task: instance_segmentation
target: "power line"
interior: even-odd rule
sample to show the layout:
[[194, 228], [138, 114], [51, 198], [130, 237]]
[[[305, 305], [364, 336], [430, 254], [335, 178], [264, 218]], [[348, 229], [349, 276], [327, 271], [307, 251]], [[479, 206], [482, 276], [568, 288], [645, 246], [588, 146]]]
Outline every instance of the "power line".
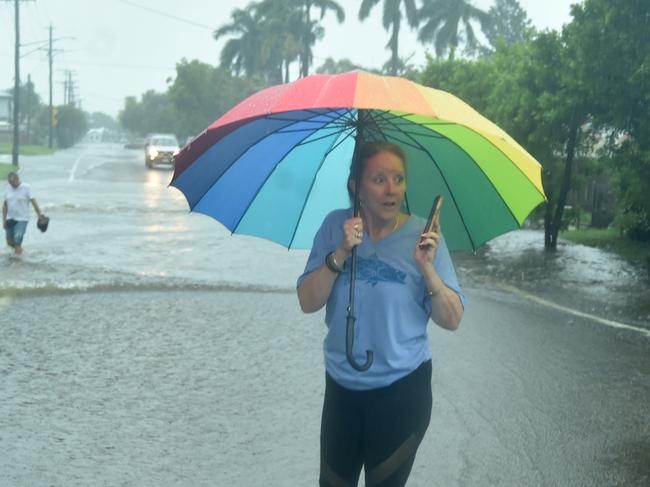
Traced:
[[66, 59], [66, 63], [69, 64], [82, 65], [99, 67], [106, 68], [115, 68], [138, 69], [161, 70], [169, 71], [167, 70], [175, 70], [175, 66], [157, 66], [135, 65], [123, 64], [101, 63], [86, 62], [82, 61]]
[[204, 29], [210, 30], [211, 32], [215, 30], [214, 28], [194, 21], [182, 18], [172, 14], [167, 13], [162, 11], [138, 4], [134, 2], [127, 0], [118, 0], [125, 4], [148, 11], [168, 18]]

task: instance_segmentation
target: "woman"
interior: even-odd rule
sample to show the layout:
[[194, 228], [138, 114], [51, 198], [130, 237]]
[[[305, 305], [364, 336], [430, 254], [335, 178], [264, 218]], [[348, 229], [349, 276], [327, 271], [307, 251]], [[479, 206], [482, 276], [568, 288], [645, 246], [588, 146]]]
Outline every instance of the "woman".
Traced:
[[[304, 274], [299, 278], [297, 291], [302, 310], [307, 313], [314, 312], [326, 305], [327, 335], [324, 342], [326, 372], [326, 385], [321, 428], [320, 486], [356, 486], [363, 465], [367, 486], [402, 486], [406, 483], [420, 442], [428, 426], [431, 412], [431, 358], [426, 329], [429, 318], [445, 329], [454, 330], [459, 326], [465, 301], [437, 220], [431, 232], [423, 234], [424, 220], [400, 212], [406, 191], [406, 161], [401, 147], [385, 142], [372, 142], [364, 145], [360, 153], [360, 217], [354, 219], [351, 209], [336, 210], [327, 216], [317, 234]], [[346, 358], [345, 335], [350, 273], [346, 261], [356, 245], [357, 257], [355, 357], [358, 363], [365, 363], [365, 350], [374, 350], [374, 362], [368, 371], [360, 372], [352, 368]], [[350, 195], [354, 191], [356, 168], [352, 166], [348, 183]]]

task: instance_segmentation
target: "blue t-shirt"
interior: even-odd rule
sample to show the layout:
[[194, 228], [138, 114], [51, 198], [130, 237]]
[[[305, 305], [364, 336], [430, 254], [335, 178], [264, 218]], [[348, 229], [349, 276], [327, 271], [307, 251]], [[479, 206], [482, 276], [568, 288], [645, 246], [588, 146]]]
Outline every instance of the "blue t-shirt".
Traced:
[[[372, 241], [366, 231], [362, 243], [357, 248], [357, 263], [355, 293], [355, 337], [353, 355], [359, 365], [366, 362], [366, 349], [374, 352], [373, 365], [365, 372], [356, 371], [348, 362], [346, 355], [346, 323], [350, 276], [350, 257], [346, 263], [345, 270], [337, 277], [327, 302], [325, 320], [329, 330], [324, 341], [325, 366], [327, 371], [337, 383], [349, 389], [362, 390], [384, 387], [407, 375], [432, 356], [428, 346], [427, 325], [431, 311], [431, 299], [426, 296], [426, 284], [413, 257], [415, 246], [425, 225], [425, 220], [411, 215], [402, 226], [380, 241]], [[334, 210], [327, 216], [317, 234], [304, 272], [298, 279], [299, 286], [306, 276], [323, 265], [327, 254], [335, 250], [341, 242], [343, 222], [352, 217], [352, 209]], [[434, 268], [444, 283], [458, 294], [464, 307], [465, 297], [460, 289], [447, 246], [442, 238], [435, 257]]]

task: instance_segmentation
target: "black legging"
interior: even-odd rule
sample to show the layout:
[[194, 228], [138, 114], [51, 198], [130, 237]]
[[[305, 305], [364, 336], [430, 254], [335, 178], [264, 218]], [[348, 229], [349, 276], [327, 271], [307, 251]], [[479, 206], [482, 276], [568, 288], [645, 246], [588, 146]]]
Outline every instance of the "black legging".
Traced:
[[365, 467], [366, 487], [400, 487], [405, 485], [410, 473], [418, 447], [429, 425], [432, 404], [431, 381], [431, 361], [426, 361], [410, 374], [386, 387], [364, 391], [349, 390], [339, 385], [327, 374], [321, 429], [321, 458], [320, 487], [357, 487], [361, 467]]

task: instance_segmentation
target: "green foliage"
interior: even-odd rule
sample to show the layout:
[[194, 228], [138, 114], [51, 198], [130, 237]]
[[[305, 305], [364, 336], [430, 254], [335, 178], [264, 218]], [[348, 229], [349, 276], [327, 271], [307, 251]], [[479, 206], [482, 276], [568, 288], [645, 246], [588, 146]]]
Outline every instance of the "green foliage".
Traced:
[[158, 132], [172, 132], [174, 127], [173, 116], [168, 97], [164, 94], [158, 93], [153, 90], [149, 90], [142, 95], [139, 103], [135, 97], [127, 97], [125, 100], [125, 108], [119, 113], [118, 118], [122, 126], [129, 131], [134, 134], [142, 137], [149, 133]]
[[622, 145], [617, 151], [613, 159], [616, 169], [616, 180], [619, 191], [619, 198], [618, 213], [615, 220], [616, 224], [629, 237], [637, 240], [650, 241], [650, 150], [641, 150], [638, 142], [631, 140]]
[[85, 113], [72, 105], [64, 105], [57, 107], [57, 120], [56, 133], [58, 146], [62, 148], [66, 148], [70, 147], [80, 140], [84, 136], [88, 129], [88, 124]]
[[115, 131], [119, 130], [119, 124], [114, 118], [107, 114], [100, 112], [94, 112], [88, 115], [88, 120], [89, 128], [104, 128]]
[[490, 7], [488, 14], [491, 18], [491, 22], [484, 28], [484, 33], [492, 49], [488, 49], [487, 52], [493, 52], [500, 42], [506, 47], [511, 47], [516, 44], [526, 42], [529, 37], [533, 32], [533, 28], [525, 10], [521, 6], [517, 0], [496, 0], [494, 5]]
[[427, 65], [415, 80], [421, 84], [452, 93], [483, 114], [489, 107], [489, 95], [495, 88], [495, 83], [498, 78], [495, 72], [496, 66], [493, 60], [485, 58], [474, 61], [466, 60], [438, 59], [427, 55]]
[[29, 79], [27, 82], [21, 85], [19, 90], [20, 96], [20, 118], [21, 124], [27, 124], [28, 119], [32, 119], [37, 115], [41, 101], [39, 96], [35, 91], [34, 85]]
[[[3, 182], [7, 180], [7, 175], [11, 172], [16, 172], [18, 169], [18, 167], [11, 164], [5, 163], [0, 163], [0, 181], [4, 181]], [[4, 153], [5, 152], [0, 152], [0, 153]], [[7, 152], [5, 153], [9, 153], [11, 152]]]
[[[19, 155], [45, 155], [55, 153], [54, 149], [51, 149], [46, 146], [36, 145], [30, 145], [21, 144], [19, 147]], [[12, 144], [8, 143], [0, 143], [0, 154], [12, 154]], [[16, 167], [9, 164], [4, 164], [0, 163], [0, 168], [7, 166]], [[2, 179], [1, 172], [0, 173], [0, 180]]]
[[312, 46], [324, 36], [324, 30], [319, 21], [311, 18], [312, 8], [320, 11], [320, 20], [324, 17], [328, 11], [334, 12], [339, 22], [344, 21], [345, 13], [338, 3], [332, 0], [264, 0], [251, 4], [244, 9], [235, 9], [231, 15], [232, 21], [215, 30], [214, 38], [230, 37], [221, 52], [221, 66], [232, 71], [236, 76], [243, 75], [251, 78], [258, 77], [270, 84], [275, 84], [288, 81], [290, 65], [297, 60], [301, 76], [307, 76], [313, 60]]
[[472, 5], [470, 0], [423, 0], [423, 4], [418, 13], [420, 20], [423, 24], [419, 29], [418, 38], [422, 43], [432, 43], [437, 57], [441, 57], [448, 51], [450, 59], [454, 57], [455, 52], [458, 47], [464, 45], [469, 52], [475, 51], [478, 47], [478, 41], [474, 32], [473, 23], [477, 23], [484, 32], [492, 25], [492, 17], [486, 12]]
[[197, 60], [188, 61], [184, 59], [177, 64], [176, 71], [177, 75], [165, 93], [157, 93], [150, 90], [143, 94], [139, 101], [134, 97], [126, 98], [124, 107], [120, 112], [118, 117], [122, 126], [133, 134], [142, 137], [149, 133], [159, 132], [174, 133], [182, 140], [189, 136], [195, 136], [216, 119], [241, 100], [263, 87], [260, 80], [234, 77], [228, 70], [215, 67]]
[[316, 73], [323, 74], [337, 74], [344, 73], [356, 70], [373, 71], [355, 64], [347, 58], [341, 59], [337, 61], [330, 57], [328, 57], [321, 66], [316, 69]]
[[618, 188], [619, 202], [616, 223], [632, 238], [650, 240], [650, 104], [650, 3], [645, 0], [631, 0], [624, 2], [613, 2], [605, 0], [588, 0], [572, 7], [573, 21], [566, 27], [567, 36], [573, 41], [576, 70], [581, 78], [590, 101], [590, 112], [594, 125], [601, 130], [613, 132], [607, 148], [611, 156], [612, 168]]
[[177, 75], [167, 94], [173, 116], [173, 132], [184, 138], [190, 135], [195, 136], [216, 119], [237, 103], [261, 87], [258, 83], [253, 80], [234, 77], [228, 70], [221, 68], [216, 68], [196, 60], [189, 62], [183, 59], [177, 66]]

